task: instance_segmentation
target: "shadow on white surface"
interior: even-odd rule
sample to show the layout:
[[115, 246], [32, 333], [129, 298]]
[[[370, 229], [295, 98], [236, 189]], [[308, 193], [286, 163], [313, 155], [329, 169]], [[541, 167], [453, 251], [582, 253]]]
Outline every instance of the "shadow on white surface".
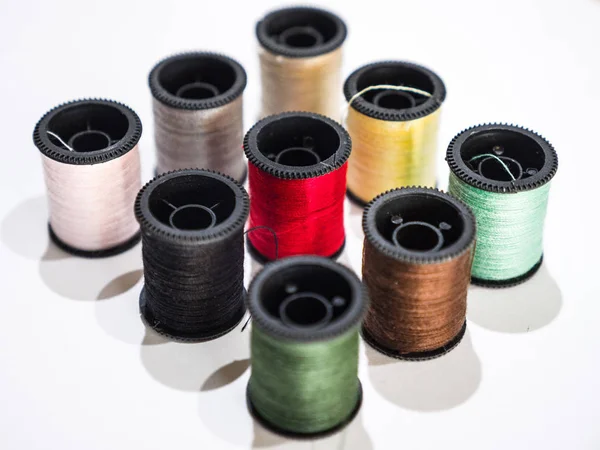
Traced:
[[105, 300], [119, 295], [131, 289], [141, 278], [141, 258], [139, 245], [120, 255], [99, 259], [91, 259], [75, 257], [58, 248], [50, 239], [48, 233], [48, 211], [45, 196], [40, 196], [24, 200], [5, 216], [1, 225], [1, 240], [13, 252], [25, 258], [39, 261], [39, 274], [50, 290], [63, 297], [75, 300]]
[[139, 282], [143, 274], [143, 269], [135, 269], [137, 270], [130, 271], [118, 276], [112, 280], [105, 286], [101, 290], [97, 297], [98, 300], [110, 299], [130, 290]]
[[346, 217], [346, 222], [345, 226], [347, 232], [351, 232], [354, 236], [358, 238], [362, 241], [364, 239], [364, 235], [362, 227], [362, 221], [363, 213], [364, 209], [353, 202], [347, 199], [346, 206], [348, 213]]
[[316, 450], [369, 450], [373, 449], [373, 443], [366, 430], [363, 423], [362, 415], [360, 412], [351, 423], [343, 429], [333, 435], [312, 440], [293, 440], [275, 434], [255, 422], [253, 426], [254, 435], [252, 448], [264, 448], [275, 447], [283, 449], [292, 449], [294, 448]]
[[163, 344], [171, 342], [167, 338], [159, 334], [153, 330], [146, 327], [145, 330], [145, 334], [143, 340], [141, 344], [143, 346], [150, 346]]
[[201, 391], [209, 391], [221, 388], [230, 384], [242, 376], [246, 370], [248, 370], [250, 363], [250, 359], [242, 359], [240, 360], [235, 360], [219, 368], [208, 377], [204, 382], [201, 388]]
[[231, 383], [244, 373], [249, 355], [248, 329], [242, 333], [240, 331], [243, 325], [243, 321], [238, 326], [226, 335], [211, 341], [200, 343], [181, 343], [169, 341], [163, 345], [146, 345], [143, 341], [140, 349], [142, 363], [150, 375], [157, 381], [166, 386], [183, 391], [199, 392], [204, 390], [209, 392]]
[[47, 252], [40, 262], [39, 267], [40, 276], [47, 287], [57, 294], [68, 299], [86, 301], [105, 300], [119, 295], [129, 290], [137, 284], [142, 274], [141, 268], [142, 264], [139, 245], [121, 254], [107, 258], [89, 259], [67, 255], [63, 258], [58, 259], [53, 256], [48, 259], [47, 255], [53, 255], [59, 252], [64, 253], [49, 241]]
[[28, 199], [19, 204], [4, 217], [1, 226], [1, 237], [3, 244], [13, 252], [27, 259], [48, 261], [68, 258], [71, 256], [54, 246], [50, 246], [48, 231], [48, 210], [45, 195]]
[[[290, 443], [291, 441], [283, 437], [273, 433], [263, 427], [259, 424], [253, 421], [253, 435], [252, 448], [264, 448], [275, 447], [282, 448], [291, 447]], [[286, 446], [286, 442], [288, 445]]]
[[449, 410], [467, 401], [476, 391], [480, 385], [482, 374], [480, 361], [473, 349], [470, 334], [467, 327], [467, 332], [459, 345], [447, 354], [435, 359], [426, 361], [401, 361], [382, 355], [368, 345], [364, 345], [369, 363], [369, 377], [373, 386], [386, 400], [406, 409], [425, 412]]
[[504, 289], [492, 289], [473, 286], [469, 289], [467, 317], [478, 325], [491, 330], [508, 333], [524, 333], [542, 328], [556, 319], [562, 307], [562, 295], [559, 287], [547, 268], [546, 264], [542, 264], [539, 270], [531, 279], [520, 285]]
[[106, 334], [121, 342], [131, 345], [139, 345], [142, 339], [142, 345], [153, 345], [157, 343], [167, 343], [167, 339], [145, 326], [140, 316], [139, 307], [139, 296], [142, 289], [141, 270], [136, 270], [116, 277], [105, 286], [98, 295], [98, 299], [110, 299], [110, 301], [95, 301], [95, 316], [98, 324]]
[[343, 251], [336, 260], [339, 263], [343, 265], [352, 270], [353, 270], [352, 263], [350, 256], [349, 250], [347, 244]]
[[249, 268], [250, 267], [249, 277], [249, 281], [250, 281], [263, 269], [264, 265], [255, 260], [250, 254], [246, 253], [245, 259], [246, 258], [250, 260]]

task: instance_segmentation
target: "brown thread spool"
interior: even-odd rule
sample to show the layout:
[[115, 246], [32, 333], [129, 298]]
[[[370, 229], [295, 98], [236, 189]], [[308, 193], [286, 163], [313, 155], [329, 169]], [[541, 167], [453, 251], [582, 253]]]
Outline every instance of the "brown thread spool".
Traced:
[[241, 147], [243, 136], [243, 94], [246, 84], [246, 73], [242, 66], [231, 58], [218, 54], [202, 52], [190, 52], [171, 56], [159, 62], [152, 70], [149, 76], [149, 84], [153, 99], [153, 106], [158, 174], [189, 168], [203, 168], [217, 171], [230, 176], [238, 181], [243, 181], [246, 176], [246, 166]]
[[115, 101], [91, 99], [68, 102], [47, 112], [36, 125], [33, 135], [34, 143], [41, 152], [48, 195], [49, 209], [49, 231], [51, 239], [64, 250], [75, 255], [89, 257], [102, 257], [120, 253], [135, 245], [140, 239], [139, 227], [133, 213], [133, 206], [137, 192], [141, 187], [138, 142], [141, 136], [142, 126], [139, 118], [133, 110]]
[[424, 360], [441, 356], [454, 348], [463, 337], [466, 327], [466, 303], [475, 239], [475, 218], [467, 206], [449, 195], [435, 189], [410, 187], [389, 191], [375, 198], [366, 208], [363, 215], [363, 228], [365, 235], [363, 258], [363, 281], [367, 287], [371, 302], [363, 327], [363, 337], [372, 347], [389, 356], [400, 359]]
[[342, 47], [348, 31], [343, 21], [333, 13], [316, 8], [294, 7], [276, 10], [268, 14], [257, 24], [256, 33], [260, 46], [259, 55], [261, 67], [262, 93], [262, 117], [289, 111], [303, 111], [321, 114], [339, 121], [340, 108]]

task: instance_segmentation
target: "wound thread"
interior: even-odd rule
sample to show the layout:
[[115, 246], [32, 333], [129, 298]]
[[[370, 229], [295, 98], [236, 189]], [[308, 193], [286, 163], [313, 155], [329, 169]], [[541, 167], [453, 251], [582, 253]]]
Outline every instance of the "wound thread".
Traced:
[[466, 323], [466, 302], [475, 238], [475, 218], [466, 206], [452, 197], [434, 189], [424, 188], [403, 188], [390, 191], [377, 197], [366, 208], [363, 217], [365, 240], [363, 255], [363, 281], [368, 291], [371, 302], [363, 327], [363, 336], [370, 345], [386, 355], [401, 359], [423, 360], [441, 356], [456, 346], [464, 335]]
[[249, 289], [248, 304], [252, 319], [251, 350], [251, 377], [247, 391], [249, 408], [256, 419], [272, 431], [288, 436], [309, 438], [335, 432], [351, 421], [357, 413], [362, 399], [362, 391], [358, 377], [358, 330], [366, 305], [366, 297], [360, 282], [352, 272], [339, 264], [323, 258], [313, 257], [293, 257], [270, 264], [254, 279]]
[[478, 234], [472, 273], [474, 283], [492, 287], [509, 286], [522, 282], [529, 278], [539, 269], [543, 256], [543, 232], [550, 188], [550, 181], [557, 169], [557, 156], [551, 145], [540, 136], [528, 130], [515, 126], [492, 124], [477, 126], [466, 130], [455, 137], [448, 148], [447, 160], [450, 167], [449, 192], [470, 206], [477, 218]]
[[339, 17], [327, 11], [314, 8], [295, 7], [277, 10], [270, 13], [257, 24], [256, 33], [260, 44], [259, 55], [261, 70], [262, 92], [262, 117], [289, 111], [305, 111], [321, 114], [339, 121], [339, 94], [341, 87], [342, 46], [346, 36], [346, 26]]
[[145, 284], [140, 297], [140, 310], [145, 321], [158, 332], [178, 340], [189, 341], [202, 341], [216, 338], [233, 329], [241, 320], [245, 312], [243, 276], [244, 248], [244, 225], [248, 215], [249, 201], [244, 188], [228, 176], [207, 170], [187, 169], [158, 176], [141, 190], [136, 200], [136, 215], [143, 232], [142, 242]]
[[127, 250], [140, 240], [139, 227], [135, 219], [132, 207], [137, 193], [141, 185], [140, 174], [140, 158], [137, 144], [141, 136], [142, 126], [139, 117], [129, 108], [119, 103], [108, 100], [87, 99], [66, 103], [51, 110], [43, 116], [36, 126], [33, 135], [34, 143], [41, 152], [44, 175], [48, 194], [50, 238], [62, 249], [77, 256], [92, 257], [110, 256]]
[[340, 125], [323, 116], [309, 113], [286, 113], [266, 118], [259, 122], [247, 133], [244, 143], [244, 149], [249, 160], [249, 188], [252, 199], [249, 226], [257, 230], [247, 236], [252, 255], [262, 261], [276, 259], [271, 231], [259, 229], [266, 226], [277, 234], [280, 258], [304, 254], [311, 254], [328, 257], [335, 257], [341, 252], [345, 239], [343, 224], [343, 206], [346, 176], [346, 162], [350, 153], [351, 143], [348, 135]]
[[243, 155], [240, 149], [243, 136], [243, 93], [246, 83], [246, 74], [242, 66], [232, 59], [225, 56], [211, 53], [195, 52], [171, 56], [160, 62], [154, 67], [149, 76], [149, 83], [153, 98], [153, 107], [155, 127], [155, 139], [157, 155], [157, 174], [190, 167], [215, 170], [228, 175], [240, 181], [246, 177], [246, 168]]
[[348, 191], [350, 198], [363, 206], [381, 193], [394, 188], [417, 185], [432, 187], [436, 186], [436, 169], [435, 158], [441, 106], [446, 94], [444, 83], [435, 73], [423, 67], [406, 62], [391, 61], [370, 64], [355, 71], [345, 82], [344, 93], [348, 103], [345, 124], [353, 140], [353, 151], [349, 161], [348, 178]]

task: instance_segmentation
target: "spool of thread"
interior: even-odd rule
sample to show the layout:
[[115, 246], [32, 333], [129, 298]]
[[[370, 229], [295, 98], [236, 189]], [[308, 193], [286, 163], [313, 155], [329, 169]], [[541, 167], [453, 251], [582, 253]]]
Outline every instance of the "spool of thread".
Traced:
[[461, 340], [466, 330], [466, 303], [475, 238], [475, 219], [468, 207], [451, 196], [431, 188], [403, 188], [390, 191], [379, 196], [368, 205], [363, 214], [363, 228], [365, 235], [363, 258], [363, 279], [371, 301], [363, 327], [363, 338], [374, 348], [390, 357], [412, 360], [432, 359], [451, 351]]
[[41, 153], [49, 206], [49, 233], [53, 242], [62, 249], [74, 255], [88, 257], [103, 257], [118, 254], [134, 246], [140, 239], [139, 227], [134, 217], [132, 208], [137, 192], [141, 186], [139, 153], [137, 145], [142, 133], [142, 126], [139, 118], [133, 110], [119, 103], [109, 100], [87, 99], [62, 104], [46, 113], [37, 124], [33, 133], [34, 143]]
[[149, 80], [150, 89], [153, 96], [153, 105], [158, 174], [185, 168], [204, 168], [221, 172], [242, 182], [246, 176], [246, 167], [241, 148], [243, 133], [243, 99], [242, 95], [246, 85], [246, 74], [242, 66], [231, 58], [218, 54], [198, 52], [175, 55], [167, 58], [157, 64], [150, 73]]
[[248, 246], [253, 257], [263, 263], [276, 258], [276, 248], [273, 241], [273, 230], [277, 237], [279, 258], [305, 254], [336, 258], [343, 250], [345, 239], [343, 220], [343, 206], [346, 182], [346, 165], [351, 149], [351, 141], [346, 131], [334, 121], [318, 114], [293, 112], [271, 116], [260, 121], [247, 133], [244, 142], [244, 149], [249, 162], [249, 188], [252, 201], [251, 205], [249, 227], [256, 230], [248, 234]]
[[261, 69], [262, 91], [262, 117], [289, 111], [304, 111], [318, 113], [339, 120], [340, 105], [342, 48], [347, 32], [346, 26], [342, 20], [333, 13], [319, 9], [303, 7], [293, 7], [274, 11], [265, 16], [257, 25], [256, 34], [260, 44], [259, 55]]
[[556, 152], [550, 143], [534, 132], [515, 126], [495, 124], [474, 126], [458, 134], [449, 145], [446, 156], [450, 169], [449, 192], [469, 205], [477, 218], [478, 233], [476, 250], [472, 271], [472, 283], [490, 287], [504, 287], [516, 285], [532, 277], [541, 265], [543, 257], [543, 231], [551, 180], [557, 171], [558, 163]]
[[350, 270], [339, 264], [324, 258], [303, 256], [280, 260], [266, 266], [253, 280], [249, 289], [248, 306], [252, 319], [251, 350], [251, 376], [247, 391], [248, 406], [255, 419], [271, 431], [291, 437], [309, 438], [333, 433], [348, 424], [358, 412], [362, 399], [362, 390], [358, 375], [359, 328], [367, 302], [363, 287], [357, 277]]
[[243, 233], [249, 207], [249, 199], [243, 187], [228, 176], [206, 170], [188, 169], [160, 175], [147, 184], [139, 193], [135, 203], [135, 215], [141, 226], [145, 285], [140, 296], [140, 309], [143, 320], [156, 331], [176, 340], [197, 342], [213, 339], [227, 333], [239, 323], [245, 313], [243, 275], [244, 249]]
[[350, 75], [344, 84], [344, 93], [349, 105], [345, 125], [353, 140], [353, 152], [349, 162], [348, 175], [348, 197], [363, 207], [379, 194], [398, 187], [417, 186], [436, 187], [436, 152], [441, 106], [446, 96], [446, 89], [440, 77], [427, 68], [407, 62], [389, 61], [370, 64], [360, 68]]

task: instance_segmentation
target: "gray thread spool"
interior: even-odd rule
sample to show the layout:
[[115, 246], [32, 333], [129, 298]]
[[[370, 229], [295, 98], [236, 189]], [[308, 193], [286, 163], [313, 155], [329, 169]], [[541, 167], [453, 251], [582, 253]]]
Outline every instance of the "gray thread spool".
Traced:
[[150, 89], [154, 98], [153, 105], [158, 174], [186, 168], [206, 168], [224, 173], [242, 182], [246, 175], [246, 165], [242, 153], [243, 123], [243, 92], [246, 85], [246, 74], [242, 66], [234, 60], [222, 55], [200, 52], [173, 55], [158, 63], [151, 72], [149, 78]]

